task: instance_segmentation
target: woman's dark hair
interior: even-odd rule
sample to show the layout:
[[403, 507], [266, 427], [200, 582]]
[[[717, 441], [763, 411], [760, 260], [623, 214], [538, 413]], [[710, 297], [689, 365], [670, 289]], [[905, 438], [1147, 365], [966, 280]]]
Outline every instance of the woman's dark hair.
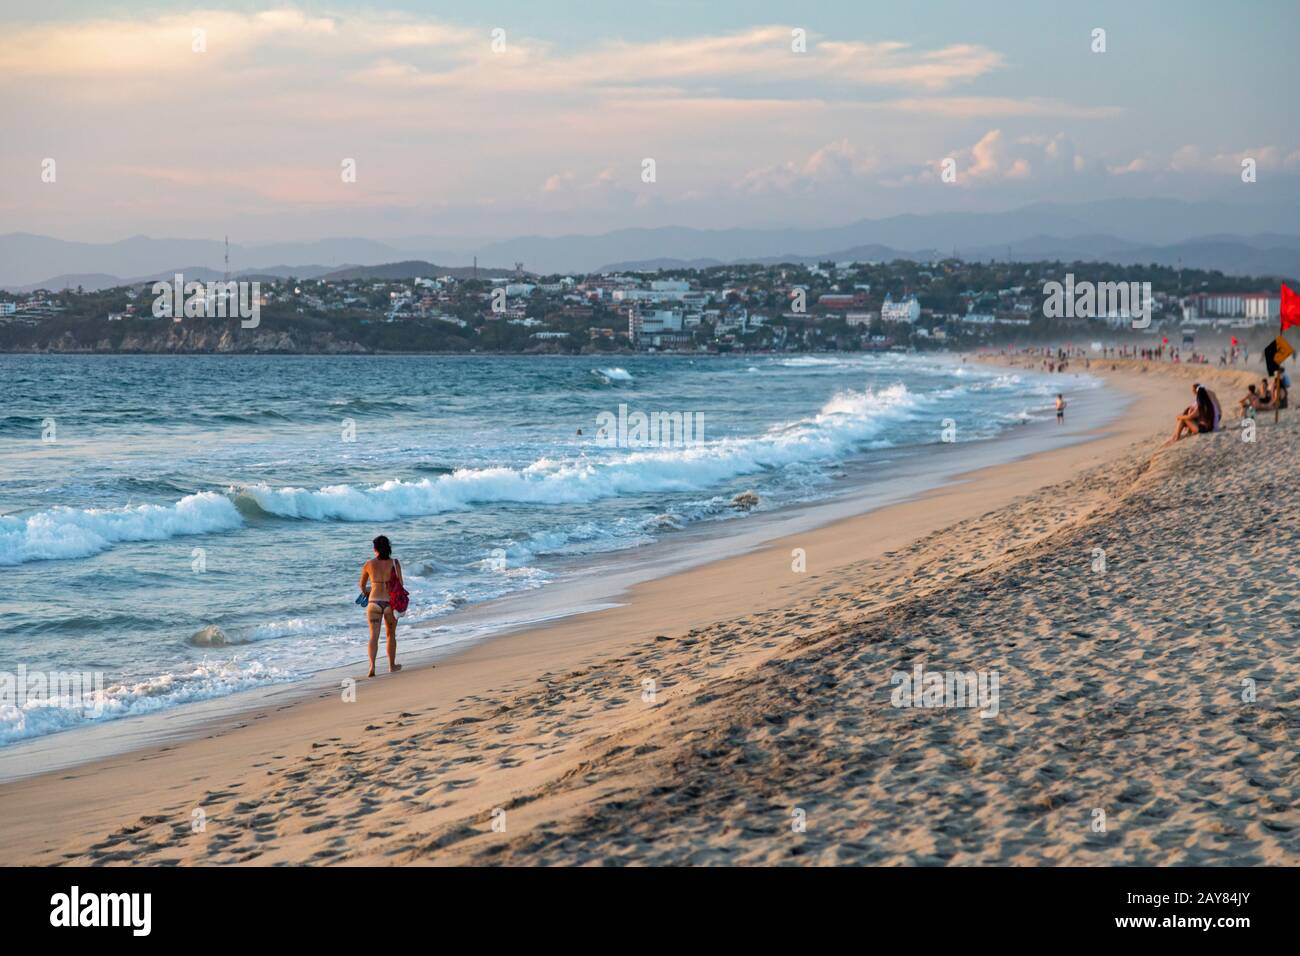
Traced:
[[1199, 414], [1202, 420], [1208, 424], [1213, 422], [1214, 416], [1214, 408], [1207, 391], [1204, 386], [1198, 386], [1196, 396]]
[[388, 538], [384, 535], [379, 535], [373, 541], [373, 547], [381, 559], [391, 559], [391, 544]]

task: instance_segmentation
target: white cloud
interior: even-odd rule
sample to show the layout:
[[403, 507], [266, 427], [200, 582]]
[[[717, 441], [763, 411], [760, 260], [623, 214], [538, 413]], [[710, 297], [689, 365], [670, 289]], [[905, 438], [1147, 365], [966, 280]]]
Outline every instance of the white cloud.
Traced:
[[866, 176], [880, 168], [875, 157], [864, 155], [845, 138], [825, 145], [800, 160], [793, 160], [752, 170], [741, 177], [737, 184], [739, 191], [750, 193], [807, 191], [827, 184], [840, 183]]

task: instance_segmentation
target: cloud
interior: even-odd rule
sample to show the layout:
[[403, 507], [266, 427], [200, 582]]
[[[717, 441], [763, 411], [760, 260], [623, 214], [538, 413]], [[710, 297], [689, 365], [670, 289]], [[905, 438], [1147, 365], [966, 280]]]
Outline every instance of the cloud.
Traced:
[[1120, 176], [1150, 172], [1154, 167], [1149, 157], [1143, 156], [1137, 156], [1126, 162], [1107, 164], [1106, 169], [1111, 175]]
[[1274, 145], [1261, 145], [1234, 151], [1219, 151], [1211, 154], [1197, 146], [1188, 144], [1175, 150], [1164, 165], [1168, 170], [1176, 172], [1239, 173], [1245, 160], [1253, 158], [1258, 169], [1276, 171], [1300, 168], [1300, 150], [1288, 152], [1284, 148]]
[[[206, 62], [247, 61], [255, 50], [270, 45], [320, 50], [352, 43], [351, 35], [345, 37], [334, 18], [312, 16], [290, 8], [251, 14], [199, 10], [187, 15], [165, 15], [150, 19], [98, 19], [10, 27], [5, 41], [13, 46], [5, 54], [5, 72], [8, 78], [83, 79], [89, 77], [101, 80], [134, 76], [183, 78]], [[373, 45], [376, 33], [371, 26], [367, 31]]]
[[[679, 36], [680, 22], [641, 35], [550, 42], [510, 27], [495, 50], [489, 27], [422, 13], [342, 10], [314, 4], [255, 12], [227, 10], [101, 15], [5, 23], [6, 55], [0, 75], [0, 124], [8, 132], [0, 163], [8, 227], [47, 231], [63, 224], [90, 223], [108, 235], [157, 229], [209, 233], [217, 221], [243, 232], [254, 219], [272, 234], [318, 222], [321, 229], [424, 232], [432, 215], [441, 231], [581, 231], [637, 225], [826, 221], [890, 212], [1061, 196], [1068, 186], [1082, 196], [1181, 182], [1223, 177], [1250, 154], [1263, 170], [1295, 171], [1300, 163], [1294, 144], [1238, 151], [1140, 136], [1141, 100], [1070, 102], [1070, 85], [1050, 70], [1033, 74], [1009, 52], [952, 35], [918, 44], [889, 36], [808, 34], [806, 52], [794, 52], [790, 27], [765, 22]], [[934, 190], [945, 157], [957, 160], [959, 191]], [[48, 188], [36, 175], [41, 157], [58, 158], [59, 184]], [[338, 164], [345, 156], [358, 160], [358, 182], [341, 183]], [[640, 163], [647, 156], [657, 160], [658, 182], [640, 182]], [[195, 30], [202, 30], [203, 52], [194, 52]]]
[[846, 139], [825, 144], [803, 159], [784, 162], [752, 170], [742, 176], [735, 187], [744, 193], [789, 192], [808, 191], [825, 185], [842, 183], [866, 176], [879, 168], [878, 160], [872, 156], [864, 155]]
[[1124, 112], [1122, 108], [1113, 106], [1095, 107], [1076, 106], [1056, 99], [1033, 97], [1026, 98], [958, 96], [911, 97], [871, 104], [873, 108], [967, 119], [1002, 117], [1016, 117], [1020, 118], [1047, 117], [1073, 119], [1104, 120], [1119, 116]]
[[958, 151], [951, 156], [931, 161], [922, 179], [942, 181], [942, 171], [947, 160], [955, 160], [956, 184], [968, 186], [985, 181], [1026, 179], [1033, 173], [1033, 161], [1046, 154], [1047, 145], [1035, 143], [1030, 139], [1013, 142], [998, 128], [987, 132], [971, 147]]
[[[961, 44], [926, 50], [896, 41], [870, 43], [809, 38], [806, 53], [792, 52], [790, 27], [765, 25], [723, 34], [635, 42], [613, 39], [565, 53], [535, 38], [506, 33], [502, 47], [487, 33], [423, 17], [397, 14], [311, 14], [290, 7], [256, 13], [199, 10], [192, 13], [19, 26], [8, 32], [5, 71], [9, 78], [155, 77], [185, 83], [211, 72], [214, 63], [232, 70], [236, 65], [273, 62], [276, 55], [332, 59], [354, 80], [377, 86], [518, 93], [588, 92], [657, 86], [685, 95], [710, 94], [715, 83], [820, 85], [840, 89], [889, 88], [940, 90], [976, 79], [1004, 66], [1003, 54], [975, 44]], [[203, 53], [194, 49], [201, 30]]]
[[1241, 173], [1243, 161], [1254, 159], [1257, 170], [1290, 173], [1300, 170], [1300, 150], [1291, 150], [1275, 145], [1263, 145], [1232, 151], [1211, 151], [1193, 144], [1185, 144], [1163, 155], [1149, 150], [1127, 161], [1119, 161], [1106, 165], [1106, 171], [1114, 176], [1130, 176], [1136, 174], [1172, 174], [1184, 176], [1197, 174], [1213, 176], [1235, 176]]
[[[618, 90], [652, 85], [684, 96], [710, 92], [714, 84], [725, 82], [769, 88], [776, 83], [823, 87], [823, 91], [883, 88], [939, 90], [976, 79], [1003, 66], [1002, 54], [976, 45], [958, 45], [922, 51], [900, 42], [861, 43], [811, 39], [804, 54], [791, 50], [791, 29], [783, 26], [763, 26], [725, 34], [639, 42], [608, 40], [588, 50], [565, 54], [531, 40], [508, 40], [504, 51], [492, 53], [485, 46], [452, 69], [414, 68], [401, 79], [423, 86], [518, 92]], [[362, 75], [371, 82], [382, 82], [384, 75], [371, 72]]]
[[572, 181], [575, 174], [571, 172], [553, 174], [547, 178], [542, 187], [542, 191], [546, 193], [557, 193], [563, 191]]
[[892, 42], [871, 44], [856, 42], [837, 42], [823, 41], [814, 51], [823, 54], [835, 72], [858, 83], [904, 87], [918, 87], [929, 90], [943, 89], [962, 82], [967, 82], [1004, 67], [1004, 60], [1001, 54], [984, 47], [969, 44], [953, 45], [936, 50], [916, 52], [907, 44]]
[[953, 151], [950, 156], [928, 160], [920, 172], [903, 174], [889, 181], [893, 186], [943, 182], [942, 174], [945, 160], [955, 161], [956, 178], [953, 186], [973, 188], [1035, 180], [1045, 185], [1098, 174], [1105, 168], [1099, 160], [1085, 156], [1072, 138], [1063, 132], [1048, 134], [1028, 134], [1012, 137], [999, 128], [987, 131], [973, 146]]

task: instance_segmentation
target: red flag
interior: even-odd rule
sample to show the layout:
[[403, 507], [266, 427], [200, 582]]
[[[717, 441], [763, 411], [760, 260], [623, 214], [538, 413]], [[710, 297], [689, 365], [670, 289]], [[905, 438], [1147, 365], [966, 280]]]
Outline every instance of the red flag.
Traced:
[[1292, 291], [1287, 285], [1283, 284], [1281, 288], [1281, 330], [1285, 331], [1289, 326], [1300, 326], [1300, 295]]

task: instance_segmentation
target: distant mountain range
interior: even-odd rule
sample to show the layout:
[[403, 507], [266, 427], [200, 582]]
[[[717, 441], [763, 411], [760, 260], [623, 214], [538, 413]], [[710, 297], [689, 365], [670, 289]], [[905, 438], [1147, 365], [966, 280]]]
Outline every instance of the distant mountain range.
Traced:
[[[1166, 245], [1137, 244], [1106, 235], [1068, 239], [1040, 236], [1001, 246], [984, 246], [959, 250], [960, 258], [972, 261], [1095, 261], [1126, 265], [1156, 265], [1221, 271], [1228, 275], [1279, 276], [1300, 276], [1300, 236], [1259, 235], [1255, 236], [1212, 236]], [[653, 258], [612, 263], [600, 271], [646, 271], [707, 268], [739, 262], [812, 264], [825, 261], [848, 261], [887, 262], [895, 260], [930, 261], [954, 254], [935, 249], [903, 250], [877, 244], [833, 250], [819, 255], [789, 255], [738, 260]]]
[[[815, 229], [761, 229], [627, 228], [596, 235], [530, 236], [484, 244], [420, 238], [384, 242], [355, 238], [330, 238], [313, 241], [230, 245], [232, 274], [241, 278], [272, 277], [408, 278], [420, 274], [467, 274], [476, 255], [481, 275], [512, 275], [516, 261], [532, 274], [699, 267], [744, 262], [930, 259], [955, 254], [964, 259], [1095, 261], [1217, 269], [1229, 274], [1300, 276], [1300, 201], [1263, 206], [1154, 199], [1066, 204], [1041, 203], [1006, 212], [904, 215]], [[0, 234], [0, 287], [23, 291], [39, 288], [100, 288], [181, 273], [204, 281], [224, 274], [224, 244], [218, 240], [174, 240], [138, 236], [110, 243], [73, 242], [25, 233]]]
[[352, 266], [322, 274], [316, 278], [344, 280], [405, 280], [423, 277], [450, 275], [459, 278], [477, 277], [482, 278], [492, 278], [515, 275], [514, 269], [464, 266], [444, 266], [421, 260], [407, 260], [400, 262], [388, 263], [372, 266]]
[[[354, 280], [372, 279], [377, 281], [451, 275], [457, 278], [514, 276], [514, 269], [496, 268], [448, 267], [421, 260], [407, 260], [370, 266], [347, 265], [342, 268], [314, 265], [291, 266], [278, 265], [229, 273], [232, 279], [252, 281], [282, 280], [288, 278]], [[171, 281], [176, 273], [182, 274], [186, 281], [221, 281], [225, 272], [201, 266], [188, 266], [128, 277], [97, 273], [81, 273], [65, 274], [22, 286], [0, 286], [11, 292], [26, 293], [37, 289], [56, 290], [83, 288], [86, 292], [126, 285], [135, 285], [157, 281]]]

